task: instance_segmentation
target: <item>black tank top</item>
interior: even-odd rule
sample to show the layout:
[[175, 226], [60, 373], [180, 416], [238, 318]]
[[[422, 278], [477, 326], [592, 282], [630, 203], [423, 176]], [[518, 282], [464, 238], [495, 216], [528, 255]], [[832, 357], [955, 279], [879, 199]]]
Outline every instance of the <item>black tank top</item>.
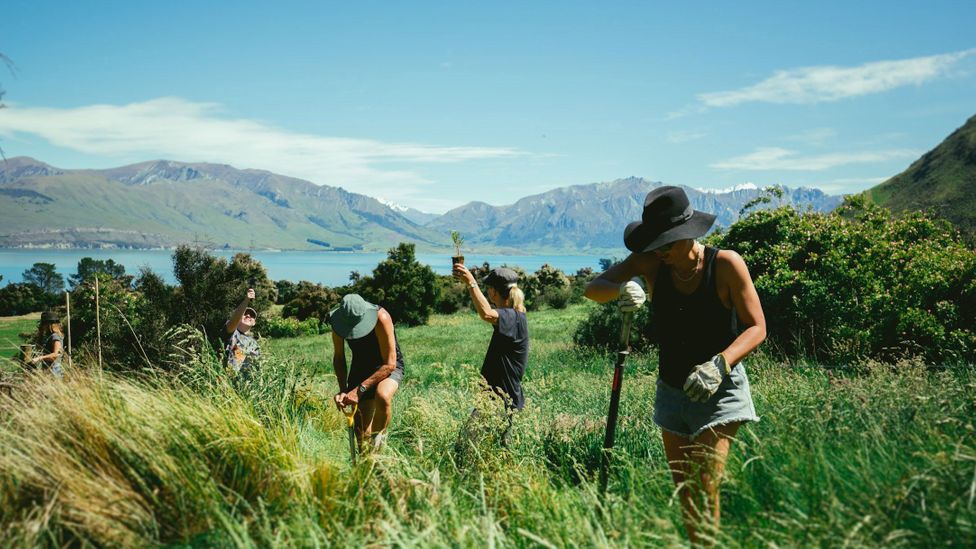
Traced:
[[[379, 367], [385, 363], [385, 357], [381, 357], [379, 344], [374, 328], [371, 332], [360, 338], [346, 340], [352, 352], [352, 359], [350, 368], [350, 372], [357, 372], [361, 371], [372, 372], [376, 371]], [[396, 359], [396, 365], [399, 369], [403, 367], [403, 356], [396, 335], [394, 331]]]
[[693, 293], [686, 295], [679, 292], [674, 286], [670, 268], [662, 263], [657, 274], [652, 295], [652, 301], [659, 348], [659, 376], [664, 382], [678, 389], [682, 389], [687, 376], [695, 365], [705, 362], [729, 346], [738, 337], [738, 326], [735, 308], [727, 309], [721, 301], [716, 290], [714, 262], [718, 252], [716, 248], [705, 247], [702, 279]]

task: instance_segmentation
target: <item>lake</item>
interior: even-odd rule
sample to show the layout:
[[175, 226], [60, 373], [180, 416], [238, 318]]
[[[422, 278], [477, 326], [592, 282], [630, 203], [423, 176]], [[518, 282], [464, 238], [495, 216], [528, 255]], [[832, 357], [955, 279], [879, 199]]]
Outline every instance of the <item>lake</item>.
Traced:
[[[0, 275], [4, 276], [0, 286], [22, 280], [21, 274], [37, 262], [53, 263], [65, 278], [76, 272], [78, 261], [85, 257], [104, 260], [111, 259], [125, 266], [127, 274], [137, 274], [140, 268], [147, 267], [164, 277], [170, 284], [175, 282], [172, 270], [172, 251], [162, 250], [64, 249], [0, 249]], [[249, 253], [266, 267], [270, 279], [305, 280], [335, 286], [348, 283], [350, 271], [358, 271], [363, 275], [371, 273], [376, 264], [387, 257], [385, 253], [355, 253], [286, 251], [280, 252], [257, 251]], [[469, 265], [481, 265], [485, 260], [495, 267], [504, 264], [519, 266], [528, 272], [533, 272], [546, 262], [570, 275], [585, 267], [599, 270], [599, 258], [594, 256], [564, 255], [483, 255], [466, 253], [465, 263]], [[447, 254], [422, 254], [417, 254], [417, 260], [430, 266], [439, 274], [450, 274], [452, 258]], [[231, 251], [212, 251], [215, 256], [230, 258], [237, 252]]]

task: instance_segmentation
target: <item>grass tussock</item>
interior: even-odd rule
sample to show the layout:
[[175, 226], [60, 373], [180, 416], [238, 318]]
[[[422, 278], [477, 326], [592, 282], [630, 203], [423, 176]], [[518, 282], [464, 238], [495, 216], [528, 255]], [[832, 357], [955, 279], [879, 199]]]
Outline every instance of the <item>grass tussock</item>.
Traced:
[[[342, 417], [330, 404], [336, 381], [322, 365], [331, 354], [329, 337], [264, 342], [270, 359], [256, 380], [236, 388], [224, 379], [219, 364], [205, 353], [170, 358], [184, 365], [167, 373], [133, 378], [76, 370], [62, 380], [28, 375], [12, 395], [0, 397], [0, 545], [33, 545], [350, 546], [516, 547], [669, 546], [684, 543], [680, 510], [651, 411], [656, 377], [653, 356], [629, 358], [609, 494], [601, 495], [596, 486], [613, 356], [573, 350], [566, 327], [583, 316], [583, 307], [530, 314], [533, 348], [525, 385], [529, 404], [514, 420], [510, 446], [499, 447], [498, 435], [506, 423], [480, 389], [477, 371], [491, 332], [473, 314], [436, 317], [430, 326], [397, 331], [407, 359], [406, 378], [396, 397], [388, 451], [351, 468]], [[756, 357], [748, 366], [760, 422], [740, 429], [723, 486], [723, 527], [716, 540], [723, 546], [964, 546], [976, 537], [976, 371], [972, 367], [932, 368], [913, 362], [832, 369]]]

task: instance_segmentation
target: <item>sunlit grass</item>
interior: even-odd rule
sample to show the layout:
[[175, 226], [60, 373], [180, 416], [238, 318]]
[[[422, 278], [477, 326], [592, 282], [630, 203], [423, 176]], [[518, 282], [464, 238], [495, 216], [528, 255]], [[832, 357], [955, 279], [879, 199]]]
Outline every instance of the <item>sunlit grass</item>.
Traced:
[[[601, 496], [594, 482], [600, 455], [613, 357], [572, 348], [572, 325], [586, 314], [587, 305], [530, 314], [532, 349], [525, 385], [528, 405], [515, 422], [513, 445], [504, 450], [484, 439], [458, 445], [458, 435], [480, 395], [478, 373], [492, 329], [472, 313], [433, 317], [429, 326], [397, 329], [406, 360], [406, 377], [395, 401], [388, 452], [351, 469], [341, 415], [328, 402], [335, 389], [329, 336], [263, 342], [272, 362], [254, 387], [240, 393], [199, 365], [201, 376], [179, 384], [169, 377], [137, 380], [78, 372], [62, 381], [32, 376], [12, 399], [0, 399], [0, 544], [59, 545], [72, 542], [130, 546], [154, 544], [297, 546], [665, 546], [683, 542], [683, 529], [657, 427], [650, 420], [656, 376], [652, 357], [631, 357], [627, 368], [610, 492]], [[894, 367], [869, 365], [838, 371], [759, 358], [750, 362], [750, 376], [761, 421], [742, 430], [733, 450], [723, 491], [722, 545], [966, 546], [976, 535], [976, 430], [976, 375], [972, 367], [932, 370], [907, 361]], [[294, 368], [311, 374], [300, 381]]]

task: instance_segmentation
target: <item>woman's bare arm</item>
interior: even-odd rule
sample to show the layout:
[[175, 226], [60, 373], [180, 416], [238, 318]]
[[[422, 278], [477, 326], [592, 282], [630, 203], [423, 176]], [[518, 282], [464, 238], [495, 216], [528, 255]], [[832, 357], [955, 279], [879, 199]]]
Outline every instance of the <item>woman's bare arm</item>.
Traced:
[[396, 352], [393, 321], [387, 310], [380, 308], [378, 315], [378, 319], [375, 332], [379, 345], [380, 356], [384, 358], [384, 363], [368, 378], [361, 383], [368, 389], [373, 388], [392, 374], [396, 367]]
[[642, 254], [632, 253], [625, 260], [611, 267], [588, 284], [584, 294], [587, 298], [600, 303], [605, 303], [618, 298], [620, 290], [620, 285], [636, 277], [644, 277], [649, 294], [661, 260], [651, 253]]
[[746, 327], [735, 340], [722, 352], [731, 368], [758, 347], [766, 337], [766, 322], [759, 298], [744, 260], [734, 251], [722, 250], [716, 259], [716, 269], [717, 281], [724, 284], [728, 289], [731, 303], [735, 308], [740, 326]]

